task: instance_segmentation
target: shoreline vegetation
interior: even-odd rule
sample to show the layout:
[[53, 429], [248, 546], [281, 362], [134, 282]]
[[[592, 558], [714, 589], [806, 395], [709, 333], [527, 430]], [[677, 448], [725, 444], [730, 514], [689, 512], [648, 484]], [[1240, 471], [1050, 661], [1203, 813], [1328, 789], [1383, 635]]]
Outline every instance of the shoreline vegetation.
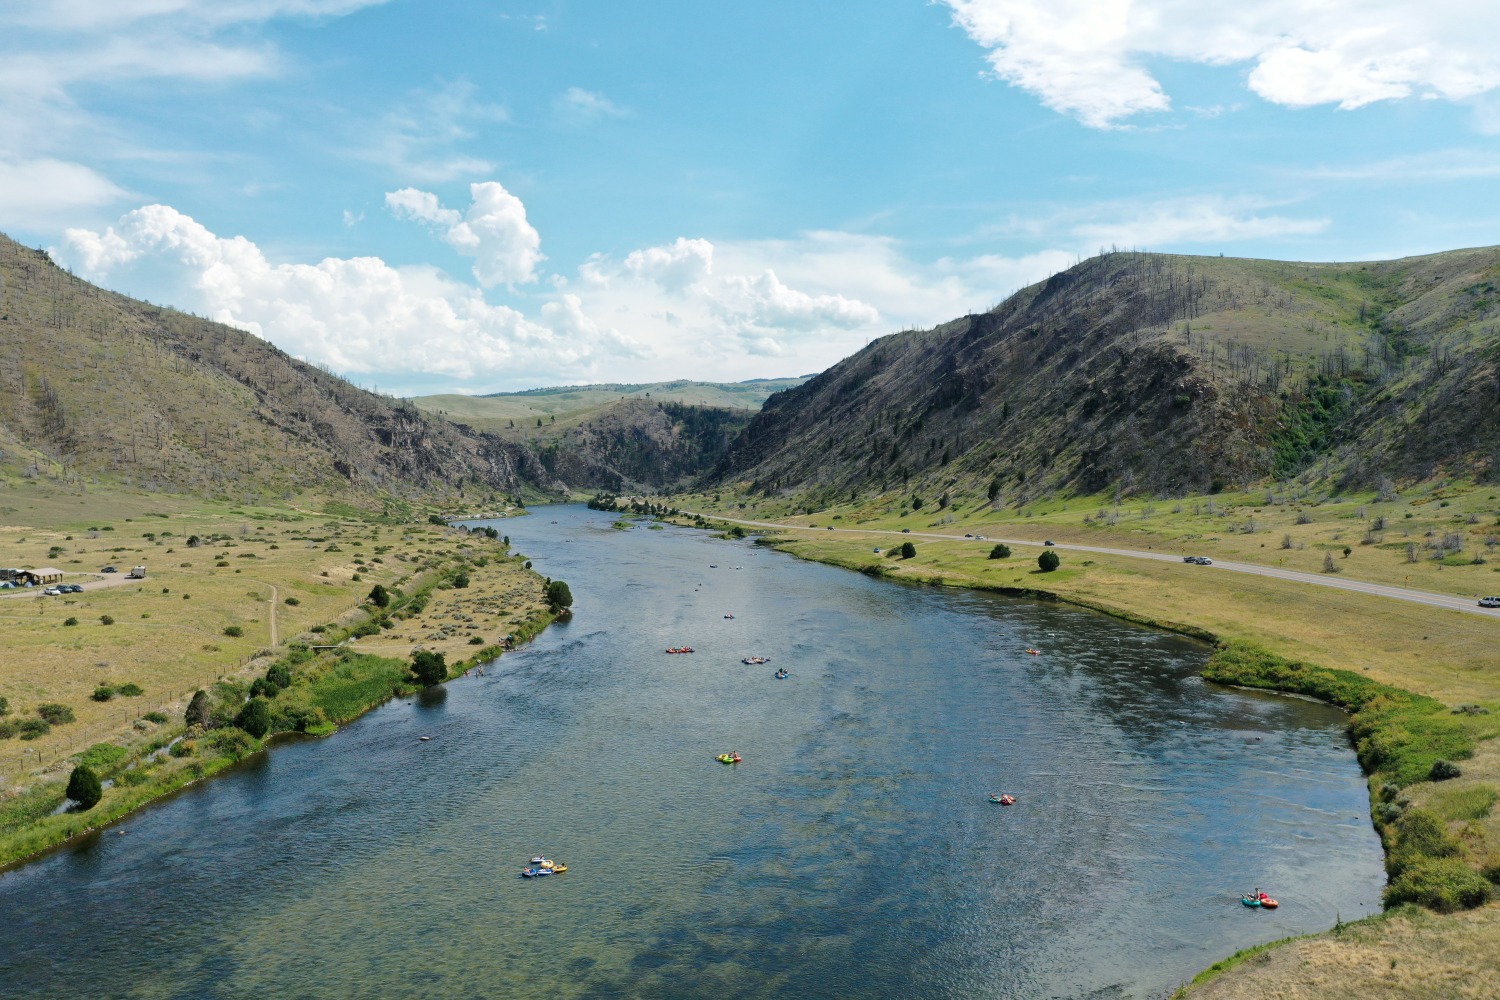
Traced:
[[[920, 539], [922, 554], [911, 544], [883, 551], [885, 534], [850, 539], [857, 525], [829, 534], [734, 525], [734, 518], [770, 519], [766, 512], [732, 512], [735, 504], [715, 494], [724, 516], [679, 512], [678, 506], [704, 510], [708, 496], [634, 500], [633, 507], [738, 539], [755, 533], [757, 542], [795, 556], [913, 585], [961, 587], [1068, 604], [1205, 641], [1214, 647], [1200, 675], [1212, 683], [1312, 698], [1349, 712], [1349, 738], [1370, 787], [1370, 818], [1386, 852], [1385, 913], [1316, 934], [1267, 942], [1213, 964], [1175, 996], [1254, 997], [1270, 975], [1278, 978], [1279, 997], [1352, 996], [1392, 980], [1399, 962], [1385, 950], [1408, 948], [1411, 968], [1402, 976], [1414, 996], [1424, 995], [1441, 971], [1486, 968], [1500, 935], [1500, 908], [1490, 904], [1500, 883], [1500, 827], [1491, 811], [1500, 794], [1500, 755], [1492, 741], [1500, 732], [1500, 708], [1490, 670], [1494, 622], [1458, 623], [1458, 612], [1430, 611], [1419, 634], [1357, 638], [1358, 629], [1340, 630], [1345, 621], [1307, 625], [1302, 633], [1331, 629], [1318, 651], [1364, 662], [1357, 668], [1323, 666], [1297, 654], [1304, 642], [1274, 616], [1262, 614], [1267, 591], [1296, 591], [1299, 585], [1272, 580], [1230, 581], [1225, 576], [1192, 578], [1189, 586], [1223, 598], [1212, 610], [1172, 592], [1155, 564], [1132, 568], [1105, 557], [1072, 554], [1062, 569], [1035, 568], [1018, 580], [1013, 567], [1054, 554], [1038, 543], [1034, 554], [991, 551], [983, 541]], [[1341, 618], [1368, 631], [1386, 610], [1379, 599], [1337, 592], [1315, 598], [1293, 597], [1323, 609], [1342, 603]], [[1429, 638], [1447, 628], [1473, 629], [1481, 650], [1447, 658]], [[1443, 686], [1468, 698], [1445, 701], [1421, 690], [1437, 673], [1428, 662], [1436, 655], [1448, 661], [1455, 684]], [[941, 530], [1001, 529], [994, 521], [971, 525], [949, 519]], [[1314, 954], [1321, 968], [1338, 970], [1321, 979], [1302, 976]], [[811, 523], [786, 524], [790, 529], [826, 526], [827, 510]], [[1006, 583], [985, 576], [1007, 569]]]
[[[174, 718], [159, 712], [146, 740], [103, 741], [57, 761], [89, 770], [104, 782], [102, 800], [88, 809], [69, 808], [66, 770], [55, 764], [0, 799], [0, 871], [22, 865], [79, 838], [90, 836], [147, 806], [217, 774], [282, 740], [325, 736], [393, 698], [411, 695], [430, 683], [454, 679], [526, 643], [567, 612], [572, 599], [564, 583], [542, 579], [495, 529], [454, 527], [435, 515], [430, 524], [405, 530], [440, 534], [457, 542], [449, 548], [421, 547], [422, 564], [396, 585], [375, 584], [361, 604], [330, 622], [314, 624], [274, 650], [262, 650], [241, 667], [200, 688]], [[412, 654], [423, 650], [438, 667], [436, 675], [415, 676]], [[506, 628], [505, 634], [485, 643], [480, 628]]]

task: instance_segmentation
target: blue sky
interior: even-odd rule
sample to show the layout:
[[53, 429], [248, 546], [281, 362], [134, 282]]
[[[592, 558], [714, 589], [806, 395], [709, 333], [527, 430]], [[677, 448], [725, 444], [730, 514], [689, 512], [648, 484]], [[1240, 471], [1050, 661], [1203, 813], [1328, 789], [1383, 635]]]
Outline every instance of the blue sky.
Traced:
[[1371, 259], [1494, 243], [1500, 215], [1500, 6], [1475, 0], [1323, 0], [1313, 12], [1295, 0], [866, 0], [858, 6], [770, 1], [737, 5], [659, 1], [648, 6], [590, 0], [11, 0], [0, 9], [0, 229], [106, 286], [233, 323], [367, 385], [402, 394], [682, 377], [727, 380], [818, 371], [877, 336], [989, 307], [1017, 288], [1107, 246], [1292, 259]]

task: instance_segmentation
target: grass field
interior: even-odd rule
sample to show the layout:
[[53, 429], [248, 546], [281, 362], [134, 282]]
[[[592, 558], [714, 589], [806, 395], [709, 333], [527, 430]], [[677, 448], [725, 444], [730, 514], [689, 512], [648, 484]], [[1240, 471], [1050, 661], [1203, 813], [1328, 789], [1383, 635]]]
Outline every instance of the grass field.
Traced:
[[[445, 652], [451, 663], [494, 645], [545, 610], [538, 578], [505, 554], [501, 544], [428, 523], [383, 523], [381, 519], [353, 519], [347, 507], [251, 507], [121, 493], [52, 494], [38, 491], [0, 493], [0, 566], [54, 566], [65, 571], [65, 582], [118, 581], [131, 565], [147, 565], [147, 578], [81, 594], [45, 597], [34, 591], [0, 598], [0, 629], [8, 653], [0, 662], [0, 694], [9, 704], [0, 725], [34, 719], [41, 704], [63, 705], [76, 718], [32, 739], [0, 727], [0, 791], [65, 774], [73, 754], [98, 742], [140, 746], [181, 725], [187, 697], [216, 680], [262, 671], [276, 647], [294, 639], [316, 645], [323, 627], [366, 617], [361, 605], [375, 584], [408, 589], [462, 561], [470, 584], [461, 588], [441, 579], [421, 612], [366, 640], [371, 651], [404, 658], [417, 645]], [[95, 699], [101, 686], [142, 691]], [[97, 571], [115, 564], [122, 572], [109, 577]]]

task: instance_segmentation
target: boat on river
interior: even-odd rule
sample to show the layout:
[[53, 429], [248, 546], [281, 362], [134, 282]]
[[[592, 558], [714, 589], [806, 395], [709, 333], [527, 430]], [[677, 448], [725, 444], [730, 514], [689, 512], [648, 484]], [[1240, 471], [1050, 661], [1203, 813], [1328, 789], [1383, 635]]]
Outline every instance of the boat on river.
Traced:
[[779, 668], [774, 675], [775, 679], [786, 679], [790, 674], [783, 668]]
[[681, 647], [676, 647], [668, 648], [664, 651], [669, 654], [687, 654], [695, 652], [694, 648], [687, 646], [683, 646]]
[[763, 656], [749, 656], [742, 658], [741, 663], [748, 665], [762, 665], [770, 662], [770, 658]]
[[989, 802], [1005, 806], [1009, 806], [1015, 804], [1016, 798], [1010, 794], [1004, 793], [992, 793], [988, 798]]
[[719, 762], [726, 765], [739, 763], [742, 759], [740, 755], [736, 752], [720, 754], [716, 758]]

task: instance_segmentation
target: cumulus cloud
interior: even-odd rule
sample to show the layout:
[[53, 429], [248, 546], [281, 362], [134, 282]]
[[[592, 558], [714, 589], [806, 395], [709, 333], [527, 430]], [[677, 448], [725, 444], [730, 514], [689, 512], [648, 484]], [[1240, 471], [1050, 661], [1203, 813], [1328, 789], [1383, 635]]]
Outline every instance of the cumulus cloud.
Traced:
[[528, 223], [524, 204], [498, 182], [487, 181], [470, 184], [471, 204], [466, 213], [444, 207], [435, 194], [410, 188], [387, 193], [386, 204], [395, 217], [425, 223], [442, 232], [440, 237], [461, 255], [476, 258], [472, 273], [483, 286], [527, 284], [537, 280], [536, 268], [546, 258], [540, 251], [540, 234]]
[[1090, 212], [1092, 218], [1073, 221], [1068, 228], [1082, 246], [1096, 249], [1105, 246], [1156, 248], [1187, 243], [1220, 243], [1263, 238], [1313, 235], [1325, 231], [1331, 223], [1327, 218], [1300, 218], [1261, 213], [1262, 204], [1212, 197], [1173, 199], [1148, 203], [1123, 202], [1094, 207]]
[[70, 228], [56, 256], [93, 280], [129, 279], [128, 268], [150, 265], [168, 269], [180, 282], [176, 304], [261, 335], [296, 355], [350, 373], [419, 372], [464, 379], [511, 370], [566, 371], [569, 360], [593, 353], [605, 360], [615, 341], [612, 332], [578, 326], [568, 329], [566, 339], [508, 306], [489, 304], [478, 289], [461, 284], [430, 268], [395, 268], [376, 257], [328, 258], [315, 264], [271, 262], [255, 244], [241, 237], [224, 238], [167, 205], [150, 205], [130, 212], [102, 232]]
[[1413, 96], [1458, 100], [1500, 89], [1500, 51], [1492, 43], [1500, 29], [1500, 6], [1453, 0], [1414, 4], [1406, 0], [1323, 0], [1315, 5], [1292, 0], [1249, 0], [1232, 4], [1179, 0], [945, 0], [957, 25], [989, 52], [988, 60], [997, 77], [1036, 94], [1047, 106], [1094, 127], [1112, 127], [1137, 114], [1168, 110], [1172, 102], [1146, 64], [1159, 59], [1218, 66], [1251, 64], [1247, 85], [1265, 100], [1293, 108], [1330, 103], [1349, 110], [1378, 101]]
[[635, 277], [653, 282], [669, 291], [678, 291], [703, 281], [712, 273], [714, 246], [708, 240], [679, 237], [673, 244], [632, 251], [625, 259], [623, 269]]

